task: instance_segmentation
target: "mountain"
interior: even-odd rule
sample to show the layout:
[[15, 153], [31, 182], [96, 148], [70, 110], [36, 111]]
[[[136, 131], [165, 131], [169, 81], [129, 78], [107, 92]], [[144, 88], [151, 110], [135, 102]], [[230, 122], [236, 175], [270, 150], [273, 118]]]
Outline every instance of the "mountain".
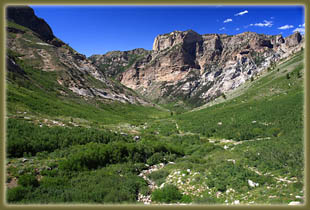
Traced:
[[192, 30], [186, 31], [175, 31], [167, 34], [159, 35], [155, 38], [152, 51], [137, 49], [132, 51], [116, 52], [110, 52], [104, 55], [95, 55], [90, 57], [94, 65], [98, 67], [102, 67], [102, 70], [115, 77], [124, 85], [136, 91], [149, 99], [161, 103], [177, 102], [175, 101], [188, 102], [195, 107], [206, 103], [244, 84], [247, 80], [256, 78], [265, 70], [269, 67], [271, 68], [274, 63], [286, 58], [301, 49], [304, 43], [303, 37], [297, 32], [288, 37], [284, 38], [280, 35], [269, 35], [259, 34], [252, 32], [245, 32], [237, 35], [215, 34], [207, 34], [201, 35]]
[[49, 25], [44, 20], [37, 17], [34, 13], [33, 9], [29, 7], [8, 7], [7, 12], [7, 18], [8, 22], [7, 29], [8, 69], [10, 73], [9, 81], [14, 82], [13, 77], [23, 76], [23, 78], [32, 79], [33, 85], [42, 86], [41, 81], [31, 77], [31, 72], [27, 73], [16, 70], [21, 69], [26, 67], [31, 68], [35, 71], [40, 71], [41, 75], [46, 74], [53, 74], [51, 89], [50, 91], [55, 91], [63, 96], [67, 96], [73, 94], [86, 100], [93, 99], [109, 102], [117, 101], [122, 103], [141, 104], [147, 105], [149, 103], [132, 91], [115, 81], [109, 78], [104, 74], [83, 55], [77, 52], [67, 44], [55, 37]]

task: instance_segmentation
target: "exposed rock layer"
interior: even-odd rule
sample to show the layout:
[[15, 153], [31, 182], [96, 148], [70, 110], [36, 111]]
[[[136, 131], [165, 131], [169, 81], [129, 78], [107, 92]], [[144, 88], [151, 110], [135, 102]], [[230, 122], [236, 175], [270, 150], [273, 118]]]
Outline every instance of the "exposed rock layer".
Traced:
[[[302, 36], [297, 32], [285, 38], [280, 35], [275, 36], [259, 34], [252, 32], [246, 32], [232, 36], [224, 34], [207, 34], [201, 35], [191, 30], [186, 31], [175, 31], [168, 34], [160, 35], [155, 38], [152, 51], [137, 50], [121, 52], [110, 52], [104, 55], [97, 55], [91, 57], [94, 64], [98, 66], [105, 65], [110, 67], [102, 70], [107, 71], [106, 75], [112, 75], [120, 80], [120, 82], [126, 86], [153, 100], [161, 102], [174, 101], [178, 100], [187, 101], [195, 105], [199, 105], [207, 102], [239, 86], [252, 77], [255, 77], [274, 63], [284, 58], [301, 49], [304, 42]], [[129, 54], [134, 54], [136, 58], [131, 64], [124, 58]], [[117, 65], [126, 66], [126, 69], [119, 70]]]

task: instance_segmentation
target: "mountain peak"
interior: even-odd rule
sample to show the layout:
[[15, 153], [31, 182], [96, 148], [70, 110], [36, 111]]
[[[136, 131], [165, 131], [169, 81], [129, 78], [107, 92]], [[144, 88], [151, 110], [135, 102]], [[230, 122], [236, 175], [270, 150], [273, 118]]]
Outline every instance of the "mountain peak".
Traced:
[[188, 45], [202, 40], [202, 36], [196, 32], [190, 29], [191, 30], [181, 31], [174, 31], [170, 33], [161, 35], [158, 35], [155, 39], [153, 45], [153, 50], [156, 51], [160, 51], [165, 49], [179, 44], [184, 45], [184, 44]]
[[43, 19], [39, 18], [35, 15], [34, 11], [31, 7], [27, 6], [9, 6], [7, 9], [7, 19], [30, 29], [38, 34], [42, 40], [46, 41], [50, 41], [54, 39], [55, 37], [49, 25]]

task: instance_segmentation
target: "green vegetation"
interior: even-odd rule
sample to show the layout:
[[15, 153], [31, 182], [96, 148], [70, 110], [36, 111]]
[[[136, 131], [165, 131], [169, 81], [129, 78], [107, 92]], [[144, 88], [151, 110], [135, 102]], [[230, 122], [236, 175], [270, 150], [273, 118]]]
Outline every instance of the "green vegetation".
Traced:
[[54, 171], [53, 175], [47, 175], [43, 177], [38, 186], [34, 187], [29, 187], [19, 186], [8, 190], [8, 200], [12, 202], [20, 201], [22, 203], [39, 203], [43, 204], [48, 203], [108, 203], [132, 203], [136, 201], [136, 192], [147, 185], [144, 180], [136, 175], [135, 166], [131, 164], [123, 164], [121, 165], [115, 165], [94, 171], [89, 171], [74, 173], [63, 173], [63, 171]]
[[148, 177], [149, 178], [152, 180], [154, 180], [157, 186], [159, 186], [163, 183], [164, 183], [166, 178], [169, 174], [170, 173], [166, 170], [160, 170], [149, 174]]
[[241, 163], [234, 164], [231, 162], [225, 162], [223, 163], [215, 166], [211, 168], [210, 172], [210, 176], [209, 176], [207, 181], [207, 185], [212, 188], [213, 187], [218, 191], [225, 192], [227, 189], [232, 188], [238, 191], [248, 192], [251, 188], [248, 183], [248, 180], [250, 180], [261, 185], [267, 185], [271, 183], [271, 177], [260, 176], [254, 172], [247, 169], [242, 165], [239, 164]]
[[156, 154], [173, 154], [182, 155], [182, 151], [178, 148], [176, 148], [172, 145], [166, 144], [159, 142], [155, 142], [149, 143], [145, 142], [137, 143], [126, 143], [122, 141], [113, 143], [107, 144], [89, 143], [84, 146], [79, 145], [79, 146], [72, 147], [66, 159], [60, 163], [60, 168], [66, 170], [70, 171], [75, 170], [95, 169], [99, 167], [103, 167], [109, 164], [121, 163], [125, 162], [142, 163], [147, 162], [154, 165], [160, 162], [161, 160], [160, 158], [150, 161], [148, 160]]
[[22, 120], [13, 119], [9, 119], [7, 123], [8, 135], [8, 139], [10, 139], [7, 144], [7, 157], [22, 157], [24, 153], [30, 153], [31, 155], [35, 155], [39, 152], [52, 152], [57, 149], [63, 149], [73, 145], [83, 145], [91, 142], [102, 143], [106, 144], [107, 143], [115, 141], [132, 141], [132, 136], [124, 136], [117, 133], [113, 133], [109, 131], [89, 128], [77, 127], [66, 128], [62, 127], [54, 127], [42, 126], [34, 125]]
[[167, 185], [161, 189], [154, 190], [152, 193], [152, 200], [156, 202], [171, 203], [175, 203], [181, 200], [182, 199], [182, 195], [181, 193], [176, 186], [172, 185]]
[[7, 22], [7, 27], [9, 27], [13, 28], [18, 29], [25, 32], [27, 31], [31, 31], [31, 30], [25, 27], [15, 23], [16, 22], [8, 21]]

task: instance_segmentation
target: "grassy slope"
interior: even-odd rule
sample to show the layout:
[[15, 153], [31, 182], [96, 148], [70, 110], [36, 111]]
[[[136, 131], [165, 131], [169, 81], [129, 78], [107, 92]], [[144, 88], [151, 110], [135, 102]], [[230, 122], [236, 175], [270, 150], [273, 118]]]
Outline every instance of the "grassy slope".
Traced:
[[[303, 95], [303, 54], [299, 53], [291, 59], [279, 65], [272, 71], [252, 82], [246, 83], [247, 89], [243, 89], [239, 92], [231, 94], [228, 100], [204, 109], [177, 115], [169, 119], [154, 121], [147, 132], [158, 133], [169, 142], [173, 143], [184, 149], [186, 157], [176, 160], [176, 164], [169, 165], [152, 175], [153, 179], [161, 184], [163, 182], [176, 184], [184, 192], [190, 192], [193, 201], [197, 203], [232, 203], [238, 200], [242, 203], [288, 203], [292, 201], [302, 201], [303, 189]], [[248, 180], [259, 183], [259, 187], [249, 187]], [[192, 170], [189, 174], [186, 169]], [[180, 184], [181, 179], [185, 184]], [[178, 175], [178, 173], [184, 174], [184, 176]], [[190, 183], [186, 185], [186, 179]], [[193, 191], [192, 186], [197, 187]]]
[[[238, 199], [244, 202], [249, 201], [275, 203], [284, 203], [297, 199], [294, 197], [302, 192], [303, 174], [303, 72], [302, 55], [300, 52], [296, 57], [276, 67], [275, 70], [251, 83], [249, 88], [241, 95], [230, 100], [199, 111], [189, 112], [176, 117], [176, 121], [183, 132], [188, 132], [200, 134], [202, 138], [207, 138], [217, 145], [226, 146], [226, 150], [209, 154], [205, 156], [207, 161], [206, 168], [216, 174], [215, 167], [224, 163], [229, 159], [233, 159], [245, 168], [252, 167], [264, 174], [272, 173], [273, 181], [260, 187], [256, 188], [251, 191], [250, 196], [243, 193], [234, 196], [236, 201]], [[291, 178], [293, 182], [278, 181], [273, 178], [277, 176]], [[223, 176], [227, 170], [223, 168], [219, 176]], [[224, 195], [224, 198], [220, 200], [224, 201], [228, 197]], [[230, 142], [224, 140], [235, 140]], [[266, 178], [269, 176], [260, 176]]]

